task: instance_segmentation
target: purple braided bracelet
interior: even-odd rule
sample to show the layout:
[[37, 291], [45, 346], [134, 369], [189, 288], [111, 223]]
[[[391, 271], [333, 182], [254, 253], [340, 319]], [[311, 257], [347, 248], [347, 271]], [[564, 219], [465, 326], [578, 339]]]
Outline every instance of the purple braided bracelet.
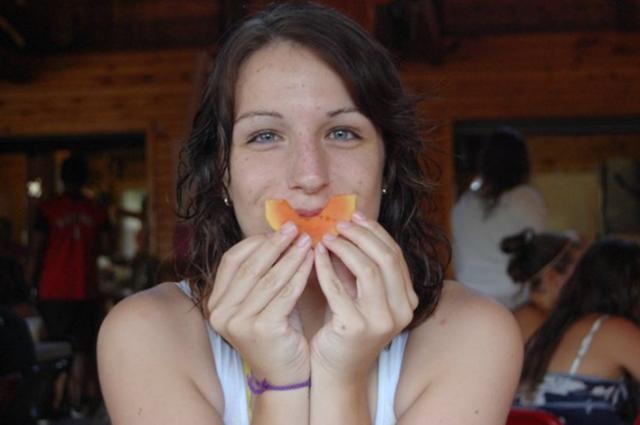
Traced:
[[250, 390], [253, 394], [258, 395], [268, 390], [280, 391], [284, 391], [302, 388], [311, 386], [311, 377], [305, 381], [288, 385], [280, 386], [274, 385], [269, 383], [266, 378], [262, 380], [258, 380], [251, 375], [247, 375], [247, 383]]

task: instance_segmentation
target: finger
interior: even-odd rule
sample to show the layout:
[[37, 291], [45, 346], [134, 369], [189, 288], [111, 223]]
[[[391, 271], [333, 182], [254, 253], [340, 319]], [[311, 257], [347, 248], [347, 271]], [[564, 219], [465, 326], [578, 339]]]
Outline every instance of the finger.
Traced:
[[236, 306], [242, 303], [250, 291], [255, 285], [273, 265], [294, 240], [297, 233], [297, 227], [291, 222], [287, 222], [279, 231], [270, 237], [265, 239], [257, 248], [238, 268], [226, 290], [218, 300], [218, 304], [223, 304], [227, 306]]
[[253, 316], [257, 314], [265, 308], [281, 290], [293, 277], [299, 269], [311, 247], [311, 239], [308, 234], [304, 233], [298, 239], [277, 262], [254, 286], [249, 292], [241, 305], [239, 310], [243, 316]]
[[361, 211], [356, 211], [352, 216], [352, 221], [357, 224], [366, 228], [373, 232], [377, 237], [387, 245], [390, 249], [394, 249], [397, 245], [396, 241], [393, 238], [381, 224], [375, 220], [368, 219]]
[[396, 322], [403, 324], [413, 316], [414, 305], [411, 294], [415, 295], [409, 276], [408, 270], [401, 250], [395, 243], [392, 249], [372, 231], [370, 227], [365, 227], [356, 223], [340, 222], [338, 226], [338, 231], [345, 239], [354, 243], [364, 255], [375, 263], [382, 277], [381, 281], [384, 288], [387, 301]]
[[[353, 216], [353, 222], [356, 226], [349, 226], [349, 222], [343, 223], [339, 223], [338, 230], [341, 235], [352, 241], [364, 251], [369, 256], [375, 260], [385, 275], [385, 282], [391, 282], [398, 280], [389, 275], [389, 271], [399, 271], [401, 274], [402, 286], [405, 291], [405, 295], [409, 302], [412, 310], [418, 305], [418, 299], [413, 286], [413, 282], [405, 259], [402, 250], [391, 236], [379, 223], [374, 220], [368, 220], [361, 212], [356, 212]], [[367, 229], [375, 238], [368, 237], [367, 232], [359, 231], [361, 229]], [[379, 243], [383, 242], [384, 246]]]
[[[341, 236], [351, 240], [378, 264], [382, 271], [390, 299], [390, 304], [396, 308], [396, 312], [402, 312], [405, 307], [404, 300], [408, 302], [409, 308], [412, 312], [417, 306], [419, 301], [413, 286], [413, 281], [402, 250], [393, 239], [379, 223], [365, 218], [358, 214], [352, 226], [346, 225], [341, 225]], [[387, 242], [382, 245], [380, 235]], [[404, 289], [404, 294], [397, 289]]]
[[387, 295], [382, 280], [380, 271], [375, 263], [353, 244], [345, 239], [336, 237], [332, 235], [328, 235], [323, 238], [323, 243], [327, 249], [337, 256], [356, 277], [357, 292], [356, 303], [361, 308], [377, 311], [388, 311]]
[[241, 241], [232, 247], [222, 256], [216, 272], [215, 283], [207, 304], [209, 311], [215, 305], [228, 286], [232, 278], [236, 273], [241, 264], [256, 250], [258, 246], [264, 242], [265, 236], [261, 235], [247, 238]]
[[259, 315], [268, 320], [275, 320], [289, 316], [292, 312], [296, 304], [306, 285], [313, 266], [314, 257], [312, 250], [307, 250], [304, 259], [289, 281], [281, 288], [276, 297], [271, 300]]
[[330, 308], [334, 315], [338, 315], [347, 318], [358, 313], [353, 300], [346, 291], [343, 284], [334, 271], [327, 249], [324, 244], [321, 242], [316, 245], [314, 262], [319, 284], [326, 298]]

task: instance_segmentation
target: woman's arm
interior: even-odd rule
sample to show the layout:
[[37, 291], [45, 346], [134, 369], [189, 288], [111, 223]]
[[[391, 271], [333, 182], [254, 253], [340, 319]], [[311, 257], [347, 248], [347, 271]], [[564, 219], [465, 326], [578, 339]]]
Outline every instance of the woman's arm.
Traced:
[[[310, 396], [310, 424], [343, 423], [358, 425], [371, 424], [373, 419], [368, 401], [368, 377], [382, 349], [409, 324], [419, 300], [412, 286], [409, 271], [400, 248], [379, 223], [365, 219], [362, 215], [354, 214], [353, 223], [338, 223], [339, 237], [325, 236], [322, 243], [316, 247], [315, 262], [318, 280], [329, 305], [330, 318], [312, 339], [311, 367], [313, 384]], [[355, 277], [355, 295], [344, 287], [354, 283], [341, 280], [332, 265], [329, 252], [336, 256]]]
[[[279, 232], [269, 236], [254, 236], [241, 241], [224, 254], [218, 269], [212, 293], [208, 299], [209, 321], [213, 328], [235, 348], [250, 367], [252, 376], [258, 381], [266, 380], [269, 384], [281, 387], [304, 382], [310, 377], [309, 351], [300, 320], [294, 309], [297, 301], [305, 287], [313, 265], [310, 239], [308, 235], [298, 236], [295, 227], [284, 225]], [[290, 423], [307, 424], [309, 416], [309, 387], [281, 391], [269, 390], [254, 396], [252, 425], [260, 425]]]
[[202, 344], [208, 344], [202, 317], [189, 301], [171, 295], [171, 291], [180, 291], [171, 284], [166, 284], [148, 291], [143, 292], [121, 302], [110, 313], [101, 327], [98, 343], [98, 358], [100, 381], [109, 414], [114, 425], [155, 424], [171, 424], [186, 423], [196, 425], [222, 424], [223, 398], [218, 386], [201, 387], [192, 379], [191, 370], [196, 364], [202, 374], [216, 380], [215, 365], [210, 356], [206, 359], [211, 350]]
[[399, 416], [398, 424], [407, 425], [429, 424], [450, 425], [459, 424], [492, 425], [504, 423], [511, 405], [520, 374], [523, 352], [523, 345], [519, 330], [510, 312], [496, 303], [485, 298], [471, 293], [454, 282], [449, 282], [435, 313], [428, 321], [413, 331], [409, 341], [396, 401], [396, 405]]

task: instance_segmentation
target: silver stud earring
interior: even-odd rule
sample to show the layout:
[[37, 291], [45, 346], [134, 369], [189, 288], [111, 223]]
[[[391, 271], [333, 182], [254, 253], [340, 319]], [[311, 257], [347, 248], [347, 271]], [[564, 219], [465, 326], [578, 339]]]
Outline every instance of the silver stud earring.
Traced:
[[231, 206], [231, 203], [228, 197], [229, 196], [224, 196], [223, 201], [226, 206], [229, 207]]
[[386, 195], [388, 191], [386, 185], [384, 185], [381, 190], [382, 194], [382, 195]]

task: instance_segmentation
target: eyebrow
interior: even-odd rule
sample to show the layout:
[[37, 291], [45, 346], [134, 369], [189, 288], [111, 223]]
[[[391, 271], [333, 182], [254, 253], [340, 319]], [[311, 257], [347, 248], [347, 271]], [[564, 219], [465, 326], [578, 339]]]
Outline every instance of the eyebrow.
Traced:
[[360, 113], [360, 112], [357, 108], [353, 107], [344, 107], [346, 108], [341, 108], [337, 110], [328, 112], [327, 115], [328, 117], [332, 118], [338, 115], [348, 113]]
[[[284, 118], [282, 114], [274, 111], [269, 111], [259, 110], [257, 111], [252, 111], [242, 114], [235, 120], [235, 124], [236, 123], [243, 119], [253, 117], [263, 116], [279, 118], [280, 119]], [[332, 118], [340, 114], [353, 113], [361, 113], [358, 109], [354, 107], [344, 107], [327, 113], [328, 118]]]
[[268, 116], [277, 118], [282, 119], [283, 117], [280, 113], [273, 111], [262, 111], [258, 110], [260, 111], [251, 111], [243, 114], [238, 117], [235, 121], [235, 123], [236, 123], [241, 120], [246, 118], [260, 116]]

